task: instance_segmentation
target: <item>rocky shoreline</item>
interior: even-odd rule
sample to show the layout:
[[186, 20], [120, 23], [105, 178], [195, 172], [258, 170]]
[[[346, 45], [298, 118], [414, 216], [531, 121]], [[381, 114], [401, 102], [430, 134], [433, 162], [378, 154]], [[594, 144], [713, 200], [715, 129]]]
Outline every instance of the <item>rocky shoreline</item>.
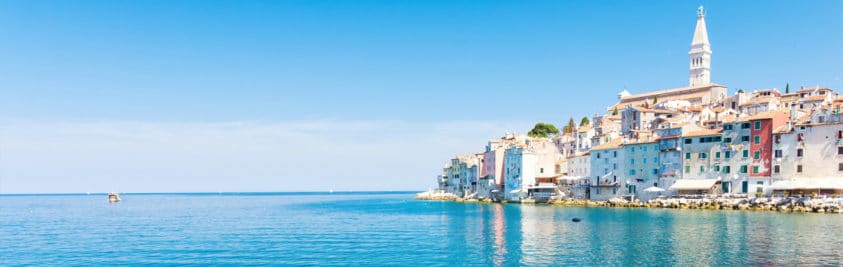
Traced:
[[[596, 207], [631, 208], [654, 208], [679, 209], [726, 210], [772, 211], [778, 212], [813, 213], [843, 213], [843, 198], [821, 198], [817, 199], [808, 197], [798, 198], [794, 197], [786, 198], [770, 197], [748, 198], [736, 198], [714, 197], [712, 198], [665, 198], [646, 201], [629, 201], [618, 198], [613, 198], [606, 201], [598, 201], [574, 199], [561, 199], [539, 202], [529, 200], [521, 201], [520, 204], [545, 204], [557, 206]], [[498, 201], [487, 198], [462, 198], [450, 193], [440, 193], [422, 192], [413, 197], [418, 200], [430, 200], [464, 202], [507, 203], [518, 203], [504, 200]]]

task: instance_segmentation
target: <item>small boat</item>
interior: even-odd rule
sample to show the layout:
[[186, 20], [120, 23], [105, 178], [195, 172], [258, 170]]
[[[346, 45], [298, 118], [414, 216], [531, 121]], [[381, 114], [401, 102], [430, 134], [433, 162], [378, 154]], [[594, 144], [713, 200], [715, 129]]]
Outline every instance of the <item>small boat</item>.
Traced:
[[121, 200], [118, 193], [114, 192], [109, 192], [108, 195], [108, 201], [112, 203], [121, 201]]

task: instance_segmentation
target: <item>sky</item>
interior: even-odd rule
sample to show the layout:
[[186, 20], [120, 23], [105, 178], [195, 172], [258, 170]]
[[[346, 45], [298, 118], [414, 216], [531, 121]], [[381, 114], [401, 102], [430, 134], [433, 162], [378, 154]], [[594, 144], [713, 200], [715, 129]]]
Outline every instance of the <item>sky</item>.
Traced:
[[843, 1], [449, 1], [45, 1], [29, 0], [0, 2], [0, 112], [0, 193], [289, 191], [366, 190], [424, 190], [435, 185], [435, 177], [454, 154], [481, 152], [487, 140], [511, 131], [524, 133], [537, 121], [561, 125], [569, 119], [597, 113], [617, 101], [617, 93], [625, 89], [635, 93], [686, 86], [688, 82], [688, 52], [700, 3], [707, 9], [706, 22], [712, 49], [712, 81], [729, 87], [730, 91], [822, 85], [840, 91], [843, 83]]

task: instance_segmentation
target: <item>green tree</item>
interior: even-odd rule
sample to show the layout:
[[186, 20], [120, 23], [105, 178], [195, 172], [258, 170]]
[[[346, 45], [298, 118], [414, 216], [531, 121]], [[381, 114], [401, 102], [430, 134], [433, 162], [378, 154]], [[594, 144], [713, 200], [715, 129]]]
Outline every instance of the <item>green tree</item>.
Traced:
[[590, 124], [590, 121], [587, 116], [586, 116], [582, 118], [580, 122], [580, 127]]
[[737, 89], [739, 90], [736, 92], [740, 93], [744, 93], [745, 92], [741, 89]]
[[569, 120], [568, 124], [563, 127], [564, 133], [573, 133], [573, 131], [575, 127], [575, 122], [573, 118], [571, 117]]
[[658, 98], [656, 95], [653, 100], [653, 101], [654, 106], [657, 102], [658, 104]]
[[528, 132], [528, 136], [533, 137], [547, 137], [551, 135], [555, 135], [559, 133], [559, 131], [555, 126], [551, 124], [547, 124], [542, 122], [537, 122], [539, 123], [536, 123], [533, 129]]
[[789, 92], [789, 83], [786, 84], [785, 93], [788, 94]]
[[614, 107], [612, 114], [614, 116], [618, 115], [618, 111], [617, 107]]

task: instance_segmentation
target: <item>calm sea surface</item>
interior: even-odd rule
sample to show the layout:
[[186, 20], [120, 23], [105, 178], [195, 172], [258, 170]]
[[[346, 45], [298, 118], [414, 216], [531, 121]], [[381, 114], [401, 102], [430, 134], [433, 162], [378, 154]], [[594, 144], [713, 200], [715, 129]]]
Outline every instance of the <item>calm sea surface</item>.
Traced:
[[[587, 208], [415, 201], [410, 194], [280, 194], [197, 194], [125, 195], [121, 203], [109, 204], [104, 195], [32, 196], [0, 196], [0, 265], [189, 264], [364, 265], [695, 265], [742, 265], [753, 264], [798, 265], [806, 264], [843, 265], [843, 215], [785, 214], [763, 212]], [[583, 218], [581, 223], [570, 222], [573, 217]]]

